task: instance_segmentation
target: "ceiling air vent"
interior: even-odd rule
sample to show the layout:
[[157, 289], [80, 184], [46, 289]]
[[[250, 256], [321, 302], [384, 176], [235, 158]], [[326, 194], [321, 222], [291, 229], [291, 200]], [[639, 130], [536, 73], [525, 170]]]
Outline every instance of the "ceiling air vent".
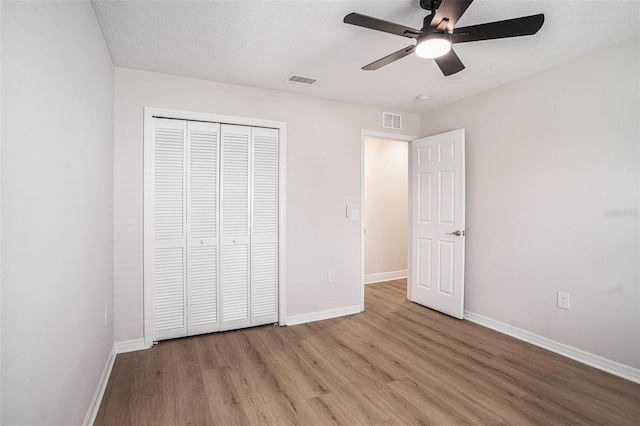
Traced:
[[402, 117], [400, 114], [396, 114], [388, 112], [383, 112], [383, 127], [386, 128], [400, 130], [402, 129]]
[[319, 80], [316, 78], [294, 74], [290, 74], [285, 81], [294, 83], [307, 85], [311, 85], [317, 82]]

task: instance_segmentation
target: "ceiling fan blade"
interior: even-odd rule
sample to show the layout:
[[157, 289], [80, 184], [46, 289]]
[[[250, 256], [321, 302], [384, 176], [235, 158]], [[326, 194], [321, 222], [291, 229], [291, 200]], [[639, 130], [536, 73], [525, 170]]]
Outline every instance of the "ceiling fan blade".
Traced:
[[465, 67], [455, 52], [451, 49], [448, 53], [440, 57], [434, 59], [437, 64], [445, 76], [451, 75], [463, 70]]
[[430, 26], [434, 28], [438, 27], [438, 30], [452, 32], [458, 20], [462, 16], [473, 1], [474, 0], [442, 0], [442, 2], [438, 8], [435, 15], [431, 21]]
[[460, 43], [496, 39], [532, 35], [538, 32], [544, 22], [544, 14], [538, 14], [529, 16], [488, 23], [465, 27], [456, 28], [451, 38], [452, 43]]
[[423, 35], [422, 31], [407, 27], [397, 24], [379, 19], [356, 13], [350, 13], [344, 17], [343, 23], [346, 23], [392, 34], [411, 38], [415, 38]]
[[362, 67], [363, 70], [376, 70], [393, 62], [413, 53], [415, 49], [415, 45], [411, 45], [387, 56]]

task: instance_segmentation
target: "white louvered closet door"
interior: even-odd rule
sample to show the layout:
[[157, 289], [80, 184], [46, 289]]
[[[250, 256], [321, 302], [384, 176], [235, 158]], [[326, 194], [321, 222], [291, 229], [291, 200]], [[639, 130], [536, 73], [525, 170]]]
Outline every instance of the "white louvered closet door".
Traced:
[[251, 326], [250, 315], [250, 252], [249, 248], [250, 238], [249, 226], [250, 210], [250, 155], [251, 127], [222, 124], [221, 129], [221, 262], [221, 330], [227, 330]]
[[251, 270], [251, 326], [278, 322], [278, 203], [279, 199], [278, 146], [278, 129], [252, 128], [252, 185]]
[[218, 286], [219, 280], [219, 233], [218, 228], [219, 206], [218, 176], [220, 125], [216, 123], [196, 122], [188, 122], [187, 129], [188, 140], [187, 173], [187, 230], [188, 234], [187, 261], [187, 335], [192, 335], [220, 331]]
[[178, 120], [153, 119], [153, 136], [151, 178], [151, 239], [152, 243], [149, 279], [152, 285], [152, 295], [154, 330], [153, 340], [159, 340], [185, 336], [187, 332], [186, 315], [186, 273], [185, 269], [186, 245], [186, 206], [185, 202], [186, 172], [186, 134], [187, 122]]
[[279, 157], [279, 130], [204, 122], [154, 118], [152, 122], [153, 138], [150, 146], [145, 145], [145, 189], [149, 202], [145, 204], [145, 216], [151, 226], [145, 226], [145, 286], [151, 286], [149, 303], [153, 327], [153, 341], [278, 322], [278, 291]]

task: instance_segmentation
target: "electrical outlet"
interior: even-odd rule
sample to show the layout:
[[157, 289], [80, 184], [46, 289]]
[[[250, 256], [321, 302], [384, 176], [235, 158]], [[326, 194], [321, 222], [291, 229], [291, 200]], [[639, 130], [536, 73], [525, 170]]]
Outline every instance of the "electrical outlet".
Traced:
[[327, 273], [327, 279], [328, 283], [335, 283], [335, 271], [333, 270], [329, 270]]
[[359, 210], [357, 209], [353, 209], [352, 212], [352, 220], [358, 220], [359, 218]]
[[557, 292], [557, 307], [563, 309], [569, 310], [570, 306], [570, 295], [567, 293], [561, 292]]

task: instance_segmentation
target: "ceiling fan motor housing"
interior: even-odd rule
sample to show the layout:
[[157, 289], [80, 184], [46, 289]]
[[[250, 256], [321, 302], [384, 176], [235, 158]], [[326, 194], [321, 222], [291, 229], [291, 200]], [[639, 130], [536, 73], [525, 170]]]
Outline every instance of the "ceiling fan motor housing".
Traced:
[[432, 13], [436, 11], [439, 6], [442, 0], [420, 0], [419, 4], [422, 9], [431, 11]]

